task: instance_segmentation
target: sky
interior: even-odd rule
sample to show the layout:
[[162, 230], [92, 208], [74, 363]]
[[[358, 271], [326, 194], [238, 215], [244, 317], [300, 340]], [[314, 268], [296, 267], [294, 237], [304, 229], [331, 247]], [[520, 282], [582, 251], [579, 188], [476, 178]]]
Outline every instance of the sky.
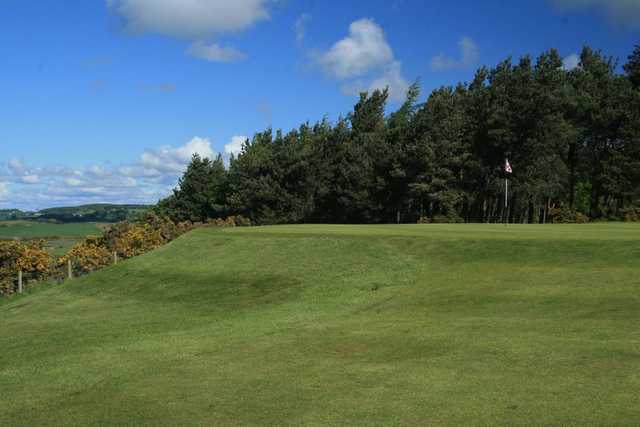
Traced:
[[153, 203], [169, 194], [194, 153], [208, 157], [237, 155], [245, 139], [267, 128], [289, 130], [306, 121], [315, 122], [325, 117], [333, 121], [352, 110], [359, 92], [389, 86], [391, 110], [401, 103], [408, 86], [419, 78], [425, 98], [433, 88], [471, 80], [478, 66], [492, 66], [510, 56], [536, 55], [553, 47], [559, 50], [568, 69], [577, 66], [581, 47], [587, 44], [625, 62], [635, 44], [640, 43], [640, 0], [458, 0], [342, 0], [1, 0], [0, 13], [0, 209], [15, 208], [27, 210], [92, 203]]

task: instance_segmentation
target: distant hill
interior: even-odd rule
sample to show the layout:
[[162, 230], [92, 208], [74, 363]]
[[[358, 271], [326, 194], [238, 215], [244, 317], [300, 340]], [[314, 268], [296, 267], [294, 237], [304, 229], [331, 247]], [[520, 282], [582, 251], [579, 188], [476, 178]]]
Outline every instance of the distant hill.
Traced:
[[15, 220], [19, 220], [24, 219], [28, 217], [34, 213], [25, 212], [17, 209], [6, 209], [4, 210], [0, 209], [0, 221]]
[[135, 205], [99, 204], [86, 205], [71, 207], [60, 207], [44, 209], [36, 212], [26, 212], [15, 209], [5, 210], [0, 210], [0, 220], [27, 220], [61, 222], [61, 223], [70, 222], [116, 222], [124, 220], [134, 220], [147, 211], [151, 207], [146, 205]]

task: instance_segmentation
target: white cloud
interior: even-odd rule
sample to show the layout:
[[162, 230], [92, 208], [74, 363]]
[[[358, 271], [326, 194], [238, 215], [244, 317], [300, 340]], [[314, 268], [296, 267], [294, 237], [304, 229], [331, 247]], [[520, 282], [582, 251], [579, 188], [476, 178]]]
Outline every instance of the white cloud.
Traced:
[[563, 59], [563, 69], [569, 71], [573, 70], [579, 66], [581, 60], [579, 55], [575, 53], [573, 53]]
[[69, 186], [74, 187], [78, 187], [84, 185], [84, 181], [74, 178], [67, 178], [63, 181]]
[[296, 35], [296, 40], [301, 43], [304, 39], [306, 34], [306, 28], [308, 24], [311, 20], [311, 15], [304, 13], [298, 17], [295, 23], [294, 28]]
[[8, 183], [4, 182], [0, 182], [0, 200], [5, 200], [5, 199], [8, 195], [9, 194]]
[[216, 43], [206, 44], [201, 41], [195, 41], [187, 50], [188, 54], [193, 57], [213, 62], [235, 62], [243, 60], [247, 58], [245, 54], [234, 48], [221, 46]]
[[104, 167], [96, 165], [91, 165], [85, 172], [85, 174], [89, 175], [96, 178], [106, 178], [110, 177], [114, 174], [113, 173]]
[[21, 181], [26, 184], [37, 184], [39, 181], [39, 176], [34, 174], [30, 175], [26, 175], [21, 178]]
[[405, 100], [409, 85], [402, 76], [402, 64], [398, 61], [396, 61], [386, 66], [383, 74], [372, 82], [369, 88], [369, 92], [379, 89], [389, 88], [389, 96], [391, 100], [400, 101]]
[[[351, 23], [349, 30], [349, 36], [337, 42], [327, 51], [319, 55], [316, 59], [328, 75], [343, 80], [350, 80], [341, 85], [341, 92], [347, 96], [353, 96], [365, 91], [370, 92], [388, 87], [390, 100], [397, 101], [404, 100], [409, 86], [402, 74], [402, 62], [396, 59], [392, 49], [386, 40], [382, 28], [370, 19], [362, 19]], [[372, 77], [373, 70], [382, 70], [382, 74]], [[359, 76], [363, 78], [356, 80], [351, 79]]]
[[103, 202], [108, 203], [153, 203], [169, 194], [194, 154], [209, 158], [215, 158], [216, 154], [212, 148], [210, 141], [201, 137], [196, 137], [180, 147], [162, 147], [144, 151], [135, 162], [117, 166], [91, 165], [85, 168], [77, 169], [61, 166], [52, 166], [36, 167], [14, 159], [0, 164], [0, 208], [38, 209], [45, 207]]
[[248, 28], [257, 22], [269, 18], [267, 7], [268, 0], [111, 0], [107, 0], [107, 6], [125, 19], [126, 30], [139, 33], [147, 32], [191, 39], [197, 39], [217, 34], [228, 32], [240, 31]]
[[399, 61], [395, 61], [386, 66], [382, 75], [375, 79], [367, 86], [362, 80], [359, 80], [342, 85], [341, 90], [342, 94], [348, 96], [357, 96], [363, 92], [367, 92], [371, 93], [377, 89], [382, 90], [388, 87], [389, 91], [389, 99], [393, 101], [405, 101], [409, 85], [402, 75], [402, 66]]
[[394, 60], [393, 52], [386, 40], [382, 28], [371, 19], [361, 19], [350, 24], [349, 31], [349, 36], [337, 42], [327, 51], [320, 54], [317, 60], [327, 74], [342, 79], [362, 75], [374, 68], [380, 67]]
[[[151, 33], [188, 39], [194, 42], [185, 52], [198, 59], [220, 62], [233, 62], [245, 59], [246, 55], [233, 47], [223, 46], [214, 42], [207, 44], [203, 40], [209, 37], [218, 36], [225, 33], [242, 31], [262, 20], [269, 19], [268, 4], [277, 0], [110, 0], [106, 0], [107, 6], [124, 19], [126, 29], [133, 33]], [[167, 86], [163, 91], [172, 91], [176, 88]]]
[[237, 156], [242, 152], [243, 144], [249, 139], [245, 136], [233, 136], [230, 143], [229, 143], [224, 146], [224, 150], [225, 154]]
[[441, 54], [431, 59], [431, 68], [434, 70], [439, 71], [455, 69], [463, 69], [475, 66], [479, 60], [479, 50], [475, 42], [469, 37], [464, 37], [459, 41], [458, 45], [461, 55], [459, 59], [452, 58], [442, 54]]
[[550, 0], [556, 7], [562, 10], [595, 9], [600, 11], [607, 16], [612, 25], [624, 28], [636, 30], [640, 29], [640, 1], [636, 0]]
[[13, 171], [16, 173], [23, 173], [26, 169], [24, 163], [19, 160], [15, 159], [11, 159], [8, 163], [8, 167]]
[[194, 137], [191, 141], [181, 147], [176, 148], [168, 147], [162, 147], [158, 149], [145, 151], [140, 157], [138, 164], [148, 172], [157, 172], [157, 174], [170, 173], [174, 173], [178, 174], [184, 171], [185, 167], [189, 162], [194, 154], [198, 154], [202, 158], [213, 158], [215, 154], [208, 139], [198, 137]]

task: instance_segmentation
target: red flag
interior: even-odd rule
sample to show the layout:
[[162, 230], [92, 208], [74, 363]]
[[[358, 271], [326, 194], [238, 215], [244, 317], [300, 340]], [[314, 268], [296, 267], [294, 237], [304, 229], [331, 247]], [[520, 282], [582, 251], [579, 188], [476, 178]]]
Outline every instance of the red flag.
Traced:
[[505, 163], [504, 170], [505, 172], [511, 174], [513, 172], [512, 169], [511, 165], [509, 163], [508, 159], [505, 159]]

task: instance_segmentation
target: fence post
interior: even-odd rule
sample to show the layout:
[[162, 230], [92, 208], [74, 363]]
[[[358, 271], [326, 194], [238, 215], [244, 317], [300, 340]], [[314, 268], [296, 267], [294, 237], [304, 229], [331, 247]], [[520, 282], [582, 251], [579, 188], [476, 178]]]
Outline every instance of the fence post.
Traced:
[[113, 254], [114, 261], [114, 265], [116, 265], [118, 262], [118, 255], [116, 251], [114, 251]]
[[72, 266], [71, 259], [68, 259], [67, 267], [68, 279], [72, 279]]
[[23, 271], [20, 269], [18, 272], [18, 293], [23, 293]]

